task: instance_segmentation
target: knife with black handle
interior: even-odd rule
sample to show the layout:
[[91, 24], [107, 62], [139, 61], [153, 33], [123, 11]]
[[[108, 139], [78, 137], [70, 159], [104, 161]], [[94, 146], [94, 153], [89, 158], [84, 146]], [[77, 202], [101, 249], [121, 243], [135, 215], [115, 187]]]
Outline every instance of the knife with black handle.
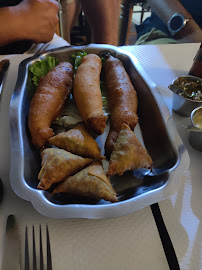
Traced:
[[3, 183], [0, 177], [0, 204], [2, 202], [3, 198], [4, 188], [3, 187]]
[[16, 219], [14, 215], [9, 215], [7, 219], [6, 230], [4, 245], [4, 249], [2, 265], [2, 270], [20, 270], [20, 247], [19, 228]]
[[0, 64], [0, 97], [2, 92], [4, 79], [6, 72], [8, 69], [10, 62], [10, 60], [9, 59], [5, 59], [1, 61]]

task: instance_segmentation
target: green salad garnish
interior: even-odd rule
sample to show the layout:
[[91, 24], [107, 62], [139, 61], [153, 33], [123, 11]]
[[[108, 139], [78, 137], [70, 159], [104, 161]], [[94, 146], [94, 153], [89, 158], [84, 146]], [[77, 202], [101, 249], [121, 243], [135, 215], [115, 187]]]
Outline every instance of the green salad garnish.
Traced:
[[183, 90], [183, 93], [179, 94], [182, 96], [189, 99], [197, 101], [202, 101], [202, 84], [201, 80], [193, 80], [192, 77], [182, 77], [184, 76], [180, 77], [173, 83]]
[[77, 52], [76, 54], [72, 54], [71, 56], [74, 60], [73, 66], [74, 68], [74, 73], [75, 73], [78, 67], [81, 63], [83, 57], [87, 55], [87, 53], [83, 51], [79, 51], [81, 52]]
[[32, 80], [35, 86], [38, 86], [39, 80], [39, 79], [45, 75], [54, 67], [58, 65], [60, 61], [54, 57], [50, 56], [49, 56], [45, 59], [43, 59], [36, 62], [31, 66], [30, 67], [29, 69], [32, 74]]

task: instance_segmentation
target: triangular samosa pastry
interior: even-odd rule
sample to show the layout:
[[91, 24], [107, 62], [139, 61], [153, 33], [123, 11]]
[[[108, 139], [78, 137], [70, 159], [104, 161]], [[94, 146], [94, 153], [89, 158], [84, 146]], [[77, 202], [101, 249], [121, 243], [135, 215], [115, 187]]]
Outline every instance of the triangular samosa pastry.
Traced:
[[46, 190], [51, 187], [52, 184], [61, 182], [63, 180], [67, 177], [76, 173], [92, 162], [92, 159], [88, 158], [84, 158], [77, 155], [75, 155], [66, 151], [62, 149], [52, 148], [48, 148], [44, 150], [43, 150], [41, 154], [42, 160], [42, 167], [39, 173], [38, 178], [40, 181], [39, 185], [38, 183], [38, 188]]
[[115, 190], [113, 188], [108, 177], [106, 175], [103, 169], [102, 164], [101, 162], [97, 161], [91, 164], [87, 167], [80, 171], [76, 174], [67, 178], [67, 179], [59, 184], [53, 192], [56, 193], [66, 193], [79, 195], [94, 198], [103, 199], [107, 201], [113, 202], [117, 202], [118, 201]]
[[124, 172], [130, 170], [134, 170], [142, 168], [152, 168], [152, 160], [147, 151], [141, 144], [136, 137], [134, 133], [127, 124], [123, 124], [122, 126], [122, 130], [121, 130], [117, 139], [114, 145], [113, 151], [110, 157], [108, 170], [107, 175], [111, 176], [116, 174], [119, 175], [123, 175]]
[[91, 135], [86, 129], [84, 125], [80, 124], [65, 132], [60, 133], [55, 136], [50, 138], [48, 142], [53, 145], [75, 154], [85, 157], [94, 158], [100, 160], [104, 158], [101, 155], [100, 149], [97, 143]]

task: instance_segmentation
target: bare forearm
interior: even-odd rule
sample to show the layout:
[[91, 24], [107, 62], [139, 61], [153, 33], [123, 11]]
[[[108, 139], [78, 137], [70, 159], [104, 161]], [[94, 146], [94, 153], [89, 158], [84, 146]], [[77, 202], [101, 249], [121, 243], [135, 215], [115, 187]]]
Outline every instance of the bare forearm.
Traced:
[[23, 28], [22, 30], [20, 26], [21, 24], [20, 20], [21, 21], [20, 17], [16, 14], [15, 7], [8, 7], [4, 8], [0, 8], [0, 46], [2, 46], [8, 44], [8, 43], [20, 40], [23, 38], [22, 36]]
[[200, 29], [197, 31], [193, 31], [189, 34], [188, 34], [185, 36], [181, 38], [179, 38], [176, 40], [180, 43], [202, 43], [202, 30]]
[[191, 17], [191, 16], [188, 12], [179, 1], [180, 0], [148, 0], [148, 2], [153, 11], [163, 20], [161, 21], [167, 22], [174, 13], [180, 13], [184, 15], [186, 17]]
[[[148, 2], [152, 9], [161, 19], [166, 25], [167, 23], [173, 14], [177, 13], [181, 13], [185, 18], [189, 18], [193, 17], [191, 15], [178, 0], [148, 0]], [[202, 42], [202, 30], [194, 20], [195, 19], [190, 19], [192, 20], [189, 20], [185, 28], [180, 31], [176, 34], [175, 39], [179, 41], [180, 42]]]

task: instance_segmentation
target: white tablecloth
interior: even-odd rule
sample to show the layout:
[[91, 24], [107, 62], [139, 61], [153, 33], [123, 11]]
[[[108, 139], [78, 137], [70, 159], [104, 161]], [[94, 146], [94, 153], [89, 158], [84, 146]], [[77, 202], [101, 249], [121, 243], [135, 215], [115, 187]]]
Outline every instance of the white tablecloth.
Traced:
[[[58, 220], [47, 218], [38, 213], [30, 203], [19, 198], [11, 189], [9, 181], [10, 152], [9, 137], [9, 102], [15, 85], [19, 63], [30, 55], [16, 55], [10, 57], [11, 61], [4, 90], [0, 103], [0, 176], [3, 181], [5, 189], [4, 199], [0, 206], [0, 263], [2, 258], [3, 243], [5, 228], [5, 221], [8, 214], [15, 214], [20, 225], [21, 238], [24, 242], [24, 226], [35, 224], [49, 224], [53, 262], [53, 269], [92, 270], [111, 269], [109, 270], [122, 269], [129, 270], [133, 269], [142, 270], [150, 269], [163, 270], [169, 269], [159, 236], [150, 207], [147, 207], [132, 214], [118, 218], [103, 220], [62, 219]], [[202, 212], [200, 207], [202, 186], [201, 176], [202, 172], [202, 153], [193, 149], [189, 144], [186, 131], [182, 128], [182, 124], [187, 124], [188, 118], [181, 117], [172, 112], [172, 95], [167, 87], [177, 75], [187, 74], [197, 50], [200, 44], [183, 44], [185, 45], [129, 46], [122, 48], [133, 53], [147, 73], [159, 88], [172, 115], [178, 131], [189, 153], [191, 161], [189, 169], [178, 192], [166, 200], [159, 203], [165, 223], [174, 246], [182, 270], [202, 269]], [[0, 60], [4, 57], [0, 56]]]
[[202, 269], [202, 210], [201, 205], [202, 183], [202, 153], [192, 148], [188, 141], [188, 132], [181, 126], [190, 123], [190, 119], [186, 117], [182, 117], [172, 112], [172, 94], [167, 87], [174, 78], [178, 76], [187, 74], [193, 62], [193, 59], [200, 45], [198, 44], [185, 44], [181, 45], [144, 46], [128, 46], [126, 50], [131, 52], [135, 55], [146, 72], [157, 85], [171, 113], [179, 134], [188, 151], [190, 158], [190, 166], [185, 176], [184, 182], [178, 192], [169, 199], [159, 203], [162, 214], [167, 228], [173, 243], [182, 270], [195, 269]]

